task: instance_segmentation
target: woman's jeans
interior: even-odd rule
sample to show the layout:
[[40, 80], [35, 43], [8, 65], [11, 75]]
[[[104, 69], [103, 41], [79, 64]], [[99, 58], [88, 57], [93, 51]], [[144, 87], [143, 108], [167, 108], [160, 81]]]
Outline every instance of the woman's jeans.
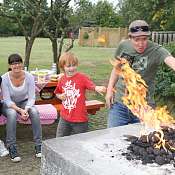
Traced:
[[[3, 111], [2, 109], [3, 115], [5, 115], [7, 117], [6, 130], [6, 143], [7, 147], [11, 147], [9, 146], [14, 145], [16, 146], [16, 128], [17, 114], [18, 114], [14, 109], [10, 108], [8, 108], [4, 103], [3, 105]], [[33, 106], [28, 110], [30, 121], [31, 119], [33, 134], [33, 136], [35, 143], [36, 146], [42, 144], [42, 133], [41, 126], [40, 122], [39, 113], [35, 106]], [[24, 102], [17, 103], [15, 104], [19, 107], [24, 109], [25, 105], [27, 101], [22, 101]]]
[[108, 122], [108, 128], [119, 126], [130, 124], [136, 123], [140, 122], [138, 118], [134, 115], [133, 114], [126, 106], [120, 103], [117, 102], [113, 104], [109, 111]]

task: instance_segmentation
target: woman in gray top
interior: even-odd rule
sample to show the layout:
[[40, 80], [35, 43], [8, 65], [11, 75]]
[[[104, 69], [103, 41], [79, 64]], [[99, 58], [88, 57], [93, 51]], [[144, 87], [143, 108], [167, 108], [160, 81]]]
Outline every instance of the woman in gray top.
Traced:
[[7, 117], [7, 121], [6, 132], [7, 133], [6, 140], [7, 147], [9, 150], [10, 157], [13, 162], [17, 162], [21, 161], [21, 159], [18, 154], [17, 152], [16, 145], [16, 122], [17, 116], [21, 117], [22, 120], [27, 120], [29, 116], [32, 124], [33, 134], [33, 135], [35, 143], [36, 157], [41, 157], [41, 144], [42, 136], [40, 120], [38, 111], [34, 105], [35, 101], [35, 85], [34, 78], [30, 73], [23, 70], [23, 62], [21, 56], [17, 54], [13, 54], [9, 56], [8, 61], [10, 71], [6, 73], [2, 76], [2, 84], [3, 102], [3, 106], [2, 113]]

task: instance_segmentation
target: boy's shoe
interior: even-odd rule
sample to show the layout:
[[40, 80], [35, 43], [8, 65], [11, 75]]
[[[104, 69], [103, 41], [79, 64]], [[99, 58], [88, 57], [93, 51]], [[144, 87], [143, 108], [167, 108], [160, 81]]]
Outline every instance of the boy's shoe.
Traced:
[[2, 140], [0, 140], [0, 156], [3, 157], [8, 155], [9, 153], [9, 152], [6, 148]]
[[12, 145], [9, 147], [9, 153], [10, 157], [13, 162], [20, 162], [21, 160], [21, 156], [20, 158], [17, 152], [16, 146]]
[[36, 154], [35, 154], [37, 158], [41, 158], [41, 145], [36, 145], [35, 148]]

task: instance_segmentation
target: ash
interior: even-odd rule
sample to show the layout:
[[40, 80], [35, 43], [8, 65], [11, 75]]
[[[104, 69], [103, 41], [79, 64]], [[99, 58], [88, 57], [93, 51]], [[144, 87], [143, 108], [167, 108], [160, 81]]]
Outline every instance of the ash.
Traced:
[[112, 159], [118, 156], [121, 156], [122, 159], [122, 157], [120, 151], [124, 149], [126, 150], [129, 145], [129, 143], [128, 142], [124, 142], [118, 139], [104, 139], [102, 140], [96, 140], [96, 142], [90, 142], [89, 144], [89, 142], [85, 144], [83, 144], [86, 149], [88, 149], [88, 151], [94, 155], [99, 158], [103, 158], [110, 160], [112, 157]]
[[129, 154], [127, 149], [131, 143], [123, 139], [127, 137], [123, 137], [123, 136], [115, 139], [106, 139], [102, 138], [97, 139], [94, 141], [82, 142], [83, 148], [84, 150], [88, 152], [91, 158], [87, 160], [89, 166], [98, 166], [102, 168], [104, 173], [108, 174], [110, 169], [114, 171], [111, 175], [115, 174], [115, 171], [117, 169], [118, 174], [127, 175], [129, 171], [130, 172], [134, 172], [134, 175], [149, 175], [147, 174], [156, 175], [174, 175], [175, 170], [170, 163], [162, 166], [160, 166], [156, 163], [150, 164], [148, 164], [145, 169], [145, 165], [141, 164], [141, 160], [137, 160], [133, 158], [130, 160], [125, 158], [127, 157], [122, 155], [127, 154]]
[[160, 146], [160, 148], [156, 148], [155, 145], [159, 143], [160, 139], [158, 139], [157, 135], [160, 136], [160, 133], [157, 131], [152, 132], [148, 135], [143, 135], [139, 138], [140, 137], [130, 136], [126, 136], [127, 138], [126, 140], [131, 142], [129, 146], [127, 147], [127, 151], [122, 153], [122, 155], [126, 157], [127, 160], [141, 160], [142, 164], [148, 164], [156, 163], [159, 165], [170, 164], [174, 166], [175, 168], [175, 129], [164, 127], [162, 130], [164, 134], [164, 138], [165, 142], [163, 145], [165, 146]]

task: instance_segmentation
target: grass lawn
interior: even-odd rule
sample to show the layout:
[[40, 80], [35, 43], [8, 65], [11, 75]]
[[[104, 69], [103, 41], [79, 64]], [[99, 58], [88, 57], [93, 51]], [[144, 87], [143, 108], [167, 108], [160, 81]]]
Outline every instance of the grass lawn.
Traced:
[[[102, 77], [104, 77], [104, 72], [108, 74], [107, 69], [111, 70], [110, 69], [111, 66], [108, 59], [112, 58], [115, 49], [110, 49], [97, 47], [93, 48], [89, 47], [82, 47], [78, 46], [77, 41], [75, 41], [75, 45], [71, 52], [73, 52], [78, 56], [80, 61], [80, 65], [79, 68], [84, 72], [94, 76], [94, 72], [96, 72], [96, 74], [97, 78], [101, 76], [99, 74], [103, 73]], [[32, 70], [36, 68], [50, 68], [52, 63], [53, 58], [52, 57], [52, 50], [50, 40], [46, 38], [37, 38], [34, 43], [31, 54], [30, 63], [30, 70]], [[7, 59], [10, 54], [14, 53], [18, 53], [24, 56], [25, 46], [25, 41], [24, 37], [9, 37], [5, 38], [1, 37], [0, 40], [0, 66], [1, 64], [0, 72], [1, 74], [7, 71]], [[64, 42], [68, 42], [67, 40]]]

